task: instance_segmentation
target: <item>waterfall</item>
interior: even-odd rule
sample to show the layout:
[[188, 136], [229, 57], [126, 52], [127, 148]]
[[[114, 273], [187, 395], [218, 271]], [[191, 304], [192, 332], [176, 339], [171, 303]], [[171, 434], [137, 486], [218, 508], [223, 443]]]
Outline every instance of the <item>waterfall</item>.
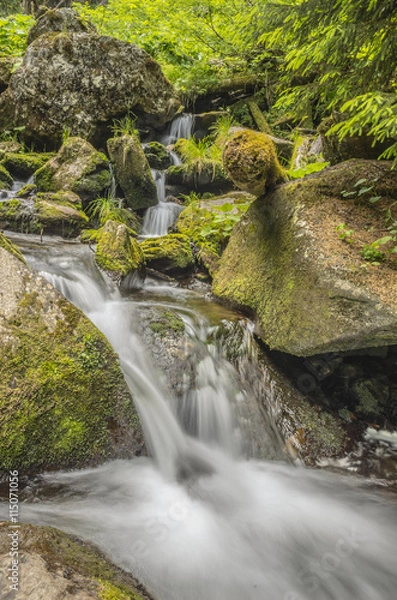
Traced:
[[[217, 356], [205, 336], [212, 327], [200, 312], [197, 295], [189, 290], [161, 287], [157, 293], [154, 284], [135, 295], [122, 297], [116, 287], [97, 270], [89, 249], [76, 245], [53, 245], [48, 249], [38, 244], [24, 251], [29, 264], [44, 275], [87, 314], [109, 339], [118, 354], [142, 421], [145, 436], [153, 458], [113, 461], [97, 468], [43, 475], [40, 486], [46, 486], [48, 500], [40, 499], [40, 489], [27, 491], [31, 494], [21, 505], [21, 520], [55, 526], [96, 544], [118, 565], [140, 578], [155, 599], [170, 600], [394, 600], [397, 583], [395, 545], [397, 526], [395, 501], [386, 494], [374, 494], [365, 489], [365, 481], [297, 467], [277, 461], [246, 461], [239, 453], [238, 440], [233, 441], [236, 428], [233, 405], [243, 402], [245, 390], [238, 388], [236, 373], [222, 356]], [[193, 374], [185, 394], [180, 412], [173, 410], [173, 402], [146, 351], [140, 335], [138, 305], [157, 303], [175, 307], [187, 323], [186, 350], [196, 343], [204, 343], [197, 357], [192, 356]], [[0, 509], [7, 519], [9, 503], [3, 502]]]
[[194, 127], [195, 118], [193, 114], [184, 113], [174, 118], [170, 126], [169, 133], [162, 138], [161, 142], [166, 146], [174, 143], [181, 138], [188, 139], [192, 136]]
[[173, 224], [184, 207], [172, 201], [166, 201], [166, 176], [165, 171], [152, 170], [152, 175], [156, 184], [158, 200], [158, 204], [148, 209], [145, 214], [141, 234], [146, 237], [156, 237], [168, 234], [168, 230]]
[[10, 190], [0, 190], [0, 202], [3, 201], [9, 200], [16, 197], [17, 194], [25, 185], [33, 183], [33, 175], [28, 180], [22, 181], [24, 180], [14, 180]]
[[116, 182], [114, 171], [112, 164], [109, 161], [109, 169], [111, 181], [108, 192], [109, 198], [114, 199], [116, 196], [117, 183]]

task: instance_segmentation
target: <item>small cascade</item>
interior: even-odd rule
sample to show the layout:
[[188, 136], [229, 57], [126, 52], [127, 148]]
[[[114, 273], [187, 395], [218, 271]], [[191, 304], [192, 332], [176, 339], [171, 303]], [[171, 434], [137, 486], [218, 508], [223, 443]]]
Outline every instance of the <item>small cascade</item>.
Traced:
[[173, 202], [166, 202], [166, 176], [165, 171], [160, 171], [152, 170], [152, 175], [156, 184], [158, 200], [159, 201], [157, 205], [148, 209], [145, 214], [142, 230], [142, 235], [146, 237], [156, 237], [166, 235], [169, 229], [176, 220], [183, 208], [182, 206]]
[[193, 133], [195, 118], [193, 114], [188, 113], [184, 113], [176, 117], [171, 123], [169, 133], [162, 138], [161, 142], [166, 146], [170, 144], [174, 144], [178, 140], [182, 138], [186, 139], [190, 139]]
[[10, 190], [0, 190], [0, 201], [6, 201], [16, 197], [17, 194], [25, 185], [33, 183], [33, 174], [27, 181], [15, 180], [14, 181]]

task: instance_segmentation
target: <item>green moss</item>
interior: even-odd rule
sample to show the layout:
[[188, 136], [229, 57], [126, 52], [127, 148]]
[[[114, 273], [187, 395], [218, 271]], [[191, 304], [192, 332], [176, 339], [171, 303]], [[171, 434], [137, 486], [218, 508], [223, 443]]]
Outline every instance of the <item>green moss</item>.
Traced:
[[285, 173], [278, 161], [275, 147], [273, 142], [266, 134], [246, 129], [237, 132], [230, 138], [225, 147], [223, 154], [223, 164], [227, 173], [234, 183], [241, 189], [249, 192], [255, 195], [260, 196], [268, 189], [285, 179]]
[[4, 164], [0, 163], [0, 189], [6, 189], [6, 190], [10, 189], [13, 182], [13, 178], [5, 167]]
[[2, 234], [0, 232], [0, 247], [4, 248], [6, 250], [25, 264], [26, 264], [26, 262], [21, 252], [17, 246], [15, 245]]
[[[54, 292], [46, 301], [40, 299], [37, 293], [25, 294], [13, 319], [7, 325], [7, 341], [0, 351], [0, 395], [3, 414], [0, 442], [0, 469], [24, 469], [57, 468], [82, 465], [92, 460], [103, 459], [111, 455], [114, 442], [112, 429], [115, 413], [119, 423], [123, 421], [134, 430], [134, 409], [116, 358], [107, 341], [79, 311]], [[52, 308], [51, 304], [64, 317], [58, 319], [54, 329], [50, 329], [44, 317]]]
[[151, 330], [162, 338], [172, 333], [179, 335], [183, 335], [185, 331], [185, 325], [183, 321], [179, 315], [174, 312], [170, 310], [163, 310], [158, 316], [155, 320], [151, 322], [149, 326]]
[[30, 177], [36, 171], [44, 166], [54, 155], [53, 153], [9, 153], [11, 152], [5, 154], [2, 163], [14, 176], [23, 178]]
[[159, 170], [167, 169], [170, 165], [170, 156], [165, 147], [161, 143], [157, 142], [151, 142], [144, 147], [144, 152], [151, 168]]
[[27, 198], [36, 192], [37, 189], [35, 184], [26, 184], [26, 185], [22, 187], [16, 195], [19, 198]]
[[[40, 223], [43, 230], [48, 233], [58, 234], [64, 237], [70, 237], [78, 234], [82, 227], [86, 226], [89, 220], [85, 213], [80, 209], [81, 205], [78, 198], [73, 194], [71, 198], [70, 192], [61, 192], [57, 193], [38, 193], [35, 199], [35, 207], [37, 219]], [[76, 197], [78, 202], [73, 202]]]
[[[32, 525], [20, 524], [20, 533], [24, 551], [39, 554], [45, 561], [49, 571], [59, 574], [60, 567], [64, 571], [70, 571], [90, 580], [97, 584], [96, 592], [101, 600], [143, 600], [149, 596], [143, 595], [137, 589], [138, 583], [133, 577], [114, 566], [102, 553], [89, 544], [81, 541], [73, 536], [49, 527], [40, 527]], [[0, 528], [0, 549], [2, 553], [8, 552], [8, 524], [4, 523]]]
[[140, 243], [140, 247], [143, 253], [147, 265], [155, 269], [169, 271], [183, 271], [190, 269], [194, 266], [194, 260], [188, 236], [179, 234], [171, 234], [163, 236], [145, 240]]
[[38, 189], [43, 192], [54, 192], [57, 190], [57, 186], [54, 180], [54, 172], [50, 164], [46, 164], [34, 172], [34, 182]]
[[141, 269], [144, 264], [144, 257], [141, 249], [135, 239], [135, 234], [126, 225], [112, 221], [107, 221], [104, 227], [97, 231], [97, 246], [95, 258], [99, 266], [120, 276], [125, 276], [133, 271]]
[[94, 229], [86, 229], [81, 232], [80, 237], [80, 241], [83, 243], [97, 243], [99, 235], [100, 235], [100, 230]]

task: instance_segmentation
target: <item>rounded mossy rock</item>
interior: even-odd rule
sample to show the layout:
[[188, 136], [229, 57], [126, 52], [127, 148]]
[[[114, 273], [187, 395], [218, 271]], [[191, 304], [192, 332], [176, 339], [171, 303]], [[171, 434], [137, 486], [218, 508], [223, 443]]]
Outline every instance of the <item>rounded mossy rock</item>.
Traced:
[[39, 192], [71, 191], [80, 196], [84, 209], [91, 200], [106, 194], [111, 184], [111, 177], [108, 159], [104, 154], [99, 152], [87, 141], [78, 137], [71, 137], [63, 144], [58, 153], [41, 168], [34, 173], [34, 181]]
[[[134, 577], [115, 566], [95, 547], [72, 536], [51, 527], [41, 527], [29, 524], [19, 524], [18, 528], [23, 554], [23, 583], [17, 593], [21, 600], [37, 597], [37, 582], [40, 582], [40, 598], [55, 600], [149, 600], [150, 597], [143, 587]], [[10, 563], [10, 550], [9, 523], [4, 522], [0, 524], [0, 571], [6, 573]]]
[[146, 157], [149, 164], [152, 169], [160, 170], [164, 170], [171, 166], [172, 162], [171, 161], [170, 155], [164, 145], [158, 142], [154, 141], [149, 143], [145, 144], [144, 148], [144, 152]]
[[[255, 314], [258, 333], [270, 348], [299, 356], [307, 356], [328, 352], [352, 351], [360, 349], [397, 344], [397, 272], [391, 261], [371, 266], [360, 254], [363, 242], [368, 244], [385, 234], [385, 212], [397, 198], [397, 181], [389, 161], [350, 160], [306, 178], [281, 186], [269, 196], [255, 200], [234, 229], [213, 280], [213, 292], [217, 297]], [[367, 198], [361, 196], [355, 200], [343, 198], [344, 190], [357, 190], [356, 183], [363, 178], [369, 181], [376, 180], [377, 193], [382, 199], [372, 205]], [[352, 244], [342, 240], [335, 231], [343, 219], [347, 228], [354, 229]], [[372, 223], [373, 230], [368, 229], [368, 222]]]
[[0, 203], [0, 227], [5, 230], [9, 230], [24, 233], [28, 233], [39, 234], [42, 229], [42, 225], [37, 218], [37, 211], [34, 203], [32, 203], [31, 199], [24, 199], [12, 198], [1, 202]]
[[223, 164], [226, 172], [237, 187], [256, 196], [262, 196], [266, 190], [271, 188], [284, 180], [284, 175], [283, 170], [278, 161], [276, 151], [274, 144], [268, 135], [248, 129], [238, 129], [229, 139], [226, 144], [223, 153]]
[[35, 172], [46, 164], [54, 155], [53, 153], [36, 153], [32, 152], [28, 153], [16, 152], [6, 152], [2, 159], [1, 164], [15, 177], [25, 179], [31, 177]]
[[83, 18], [73, 9], [64, 7], [54, 10], [46, 10], [36, 21], [29, 31], [27, 42], [29, 46], [37, 38], [44, 34], [53, 33], [59, 33], [67, 31], [72, 32], [96, 34], [96, 29], [92, 23]]
[[98, 265], [109, 273], [122, 289], [133, 289], [140, 286], [145, 276], [145, 261], [143, 253], [135, 238], [135, 233], [124, 224], [109, 219], [104, 226], [97, 231], [96, 238], [97, 245], [95, 259]]
[[[66, 127], [73, 136], [77, 135], [102, 144], [109, 136], [109, 132], [115, 119], [120, 119], [131, 111], [139, 117], [143, 125], [161, 128], [172, 119], [180, 107], [180, 101], [174, 88], [163, 74], [160, 65], [145, 51], [131, 43], [106, 36], [99, 36], [87, 26], [88, 31], [75, 31], [75, 25], [80, 18], [75, 12], [76, 18], [63, 20], [65, 28], [60, 31], [52, 30], [39, 36], [28, 47], [21, 65], [12, 75], [8, 86], [0, 98], [0, 129], [9, 130], [15, 127], [23, 127], [21, 138], [28, 143], [34, 142], [36, 148], [59, 148]], [[53, 21], [57, 19], [57, 10], [51, 13]], [[35, 28], [38, 34], [39, 20]]]
[[3, 164], [0, 163], [0, 190], [8, 190], [12, 187], [13, 179], [11, 175], [8, 171]]
[[169, 235], [144, 240], [139, 244], [145, 259], [146, 265], [152, 269], [172, 275], [182, 275], [193, 270], [195, 263], [190, 243], [189, 237], [179, 234], [168, 234]]
[[69, 191], [63, 191], [55, 193], [38, 193], [35, 198], [35, 213], [37, 221], [43, 233], [50, 234], [59, 235], [65, 238], [75, 237], [80, 233], [83, 228], [87, 226], [89, 220], [86, 214], [82, 211], [81, 200], [77, 195]]
[[143, 445], [141, 427], [127, 386], [121, 371], [118, 359], [106, 339], [83, 313], [72, 305], [50, 284], [40, 276], [34, 273], [1, 244], [0, 253], [0, 470], [18, 469], [34, 473], [44, 470], [86, 466], [117, 457], [128, 457], [141, 453]]
[[134, 135], [123, 135], [108, 140], [107, 145], [110, 158], [113, 165], [116, 181], [120, 186], [125, 196], [126, 203], [131, 209], [136, 210], [144, 209], [156, 205], [158, 201], [156, 185], [153, 179], [148, 161], [143, 150], [138, 137]]

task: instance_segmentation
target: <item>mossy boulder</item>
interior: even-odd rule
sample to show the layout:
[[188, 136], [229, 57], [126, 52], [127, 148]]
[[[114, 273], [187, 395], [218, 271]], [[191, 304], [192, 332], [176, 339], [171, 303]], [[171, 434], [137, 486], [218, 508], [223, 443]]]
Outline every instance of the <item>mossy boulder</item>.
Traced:
[[[9, 130], [15, 127], [22, 127], [21, 136], [26, 143], [34, 142], [36, 147], [59, 148], [65, 127], [69, 129], [72, 135], [84, 137], [95, 143], [103, 143], [107, 139], [114, 120], [122, 117], [132, 111], [141, 118], [141, 124], [160, 128], [173, 118], [180, 106], [180, 102], [172, 85], [163, 75], [160, 65], [147, 53], [133, 44], [106, 36], [99, 36], [87, 26], [88, 31], [76, 31], [69, 18], [65, 21], [62, 16], [56, 24], [57, 30], [63, 21], [65, 27], [60, 31], [52, 30], [39, 36], [29, 45], [21, 65], [12, 75], [7, 90], [0, 96], [0, 128]], [[54, 15], [50, 13], [53, 28], [60, 12]], [[72, 20], [75, 25], [81, 20], [76, 12]], [[40, 19], [36, 26], [36, 34], [40, 33]], [[42, 17], [49, 21], [48, 13]]]
[[96, 236], [97, 244], [95, 259], [98, 265], [109, 273], [123, 289], [132, 289], [139, 287], [145, 275], [145, 263], [143, 253], [135, 238], [135, 233], [124, 224], [108, 220], [104, 226], [99, 230]]
[[124, 193], [127, 205], [134, 210], [144, 209], [157, 204], [157, 192], [156, 185], [151, 174], [150, 166], [137, 136], [131, 135], [125, 135], [108, 140], [107, 145], [110, 158], [114, 168], [116, 180]]
[[173, 165], [167, 169], [167, 184], [176, 187], [176, 189], [187, 194], [194, 190], [203, 193], [207, 193], [220, 194], [225, 193], [233, 188], [233, 183], [228, 178], [220, 165], [215, 163], [205, 165], [199, 173], [187, 163], [179, 165]]
[[[366, 262], [359, 252], [363, 246], [385, 235], [385, 213], [397, 197], [397, 180], [389, 162], [351, 160], [295, 182], [282, 186], [264, 199], [260, 198], [253, 203], [233, 232], [213, 281], [213, 291], [216, 296], [255, 314], [259, 334], [270, 348], [301, 356], [306, 356], [327, 352], [353, 351], [358, 349], [384, 346], [397, 343], [397, 273], [392, 260], [376, 265]], [[377, 192], [382, 199], [372, 205], [364, 194], [354, 200], [342, 197], [343, 190], [358, 190], [353, 186], [362, 178], [377, 181]], [[335, 230], [341, 222], [354, 229], [353, 244], [340, 240]]]
[[266, 190], [271, 188], [284, 179], [283, 171], [278, 161], [276, 151], [274, 144], [268, 135], [248, 129], [238, 129], [229, 139], [226, 144], [223, 153], [223, 165], [228, 175], [238, 188], [257, 196], [262, 196]]
[[49, 193], [38, 193], [35, 199], [35, 205], [36, 217], [41, 226], [41, 229], [44, 233], [61, 235], [63, 237], [73, 237], [78, 235], [82, 229], [87, 226], [89, 220], [86, 214], [82, 210], [80, 197], [72, 192], [66, 191], [65, 192]]
[[[54, 600], [149, 600], [149, 596], [142, 586], [134, 577], [115, 566], [98, 550], [90, 544], [79, 540], [73, 536], [49, 527], [41, 527], [29, 524], [18, 524], [20, 548], [23, 554], [23, 574], [17, 594], [21, 600], [25, 600], [39, 597]], [[9, 523], [0, 523], [0, 582], [4, 590], [8, 589], [10, 581], [6, 581], [10, 564], [10, 532]], [[36, 596], [39, 582], [40, 596]]]
[[156, 270], [172, 275], [178, 275], [185, 274], [194, 268], [194, 259], [189, 239], [187, 236], [179, 234], [168, 234], [169, 235], [144, 240], [140, 244], [147, 266]]
[[26, 199], [11, 198], [0, 202], [0, 228], [23, 233], [40, 233], [42, 226], [37, 217], [37, 212], [34, 200]]
[[53, 33], [61, 33], [65, 31], [96, 34], [96, 29], [93, 24], [83, 18], [75, 11], [73, 9], [64, 7], [56, 10], [46, 10], [37, 20], [29, 32], [27, 41], [29, 45], [37, 38], [44, 34]]
[[13, 182], [13, 179], [11, 175], [5, 167], [0, 163], [0, 190], [8, 190], [10, 189]]
[[166, 149], [164, 145], [158, 142], [154, 141], [144, 145], [144, 152], [146, 157], [149, 164], [152, 169], [160, 170], [164, 170], [168, 168], [172, 164], [170, 156]]
[[142, 435], [138, 419], [116, 355], [105, 338], [87, 318], [46, 281], [27, 267], [14, 255], [0, 246], [0, 401], [1, 407], [0, 430], [0, 469], [15, 469], [33, 472], [94, 464], [109, 458], [134, 455], [142, 450]]
[[14, 177], [24, 179], [31, 177], [33, 173], [42, 167], [55, 155], [52, 153], [23, 153], [7, 152], [2, 159], [2, 164]]
[[101, 195], [105, 195], [111, 184], [111, 177], [108, 160], [105, 155], [99, 152], [86, 140], [76, 137], [71, 137], [64, 143], [57, 154], [42, 167], [34, 173], [34, 181], [39, 192], [71, 191], [80, 196], [84, 207], [92, 200]]

